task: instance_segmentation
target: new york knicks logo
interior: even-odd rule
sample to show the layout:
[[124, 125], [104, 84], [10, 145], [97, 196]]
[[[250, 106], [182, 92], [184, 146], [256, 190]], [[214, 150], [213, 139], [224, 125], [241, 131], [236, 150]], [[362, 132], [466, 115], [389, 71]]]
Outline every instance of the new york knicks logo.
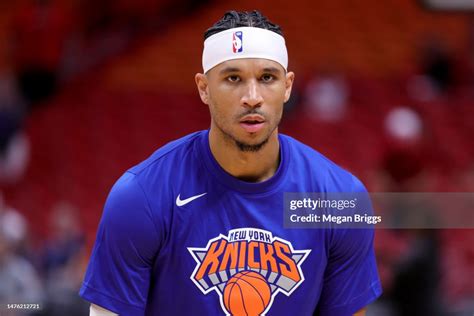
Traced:
[[242, 31], [238, 31], [233, 33], [232, 41], [232, 45], [233, 53], [239, 53], [243, 51], [243, 39], [242, 41], [243, 35]]
[[205, 295], [213, 291], [218, 293], [221, 306], [226, 315], [246, 315], [250, 316], [265, 315], [270, 309], [277, 294], [282, 293], [289, 297], [304, 281], [304, 275], [300, 267], [312, 250], [295, 250], [290, 242], [278, 237], [274, 237], [270, 231], [252, 228], [240, 228], [229, 231], [227, 236], [221, 234], [210, 240], [205, 248], [187, 247], [197, 264], [190, 278]]

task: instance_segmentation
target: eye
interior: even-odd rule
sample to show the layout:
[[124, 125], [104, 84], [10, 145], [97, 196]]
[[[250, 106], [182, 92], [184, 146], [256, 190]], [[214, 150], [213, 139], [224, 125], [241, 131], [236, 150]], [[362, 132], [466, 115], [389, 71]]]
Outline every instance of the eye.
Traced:
[[271, 82], [275, 80], [275, 76], [274, 76], [270, 74], [264, 74], [263, 76], [262, 74], [261, 80], [264, 82]]
[[240, 77], [236, 75], [231, 75], [227, 77], [226, 80], [230, 82], [238, 82], [240, 81]]

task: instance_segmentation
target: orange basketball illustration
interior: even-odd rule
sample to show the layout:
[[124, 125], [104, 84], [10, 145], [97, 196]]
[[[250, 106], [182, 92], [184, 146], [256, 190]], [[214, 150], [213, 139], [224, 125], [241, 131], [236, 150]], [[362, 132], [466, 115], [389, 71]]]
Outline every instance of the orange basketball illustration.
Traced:
[[224, 289], [224, 304], [227, 310], [234, 316], [258, 316], [264, 311], [270, 302], [271, 294], [270, 288], [265, 278], [257, 272], [249, 271], [244, 271], [236, 274], [228, 281]]

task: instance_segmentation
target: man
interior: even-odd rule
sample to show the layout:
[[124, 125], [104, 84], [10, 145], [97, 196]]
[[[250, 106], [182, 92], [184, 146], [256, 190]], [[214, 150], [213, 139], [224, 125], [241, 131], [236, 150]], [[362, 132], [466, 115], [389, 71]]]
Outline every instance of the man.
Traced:
[[203, 72], [195, 77], [201, 100], [210, 107], [211, 125], [209, 130], [194, 133], [164, 146], [143, 162], [127, 171], [113, 187], [106, 203], [92, 256], [81, 292], [82, 297], [93, 303], [90, 315], [235, 315], [365, 315], [364, 308], [381, 294], [372, 245], [374, 230], [324, 229], [285, 229], [283, 223], [283, 192], [365, 192], [363, 185], [353, 176], [340, 168], [315, 151], [291, 138], [277, 133], [284, 103], [289, 99], [295, 74], [287, 71], [287, 52], [281, 30], [258, 12], [239, 12], [231, 11], [206, 32], [203, 56]]

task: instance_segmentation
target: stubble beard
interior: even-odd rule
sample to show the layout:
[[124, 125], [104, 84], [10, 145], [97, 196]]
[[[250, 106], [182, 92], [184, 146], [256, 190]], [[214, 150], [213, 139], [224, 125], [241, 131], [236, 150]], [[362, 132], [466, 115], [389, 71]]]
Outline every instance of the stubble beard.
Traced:
[[252, 144], [247, 144], [234, 139], [234, 142], [241, 152], [257, 152], [261, 149], [268, 143], [269, 138], [268, 136], [265, 140], [260, 143], [251, 145]]

